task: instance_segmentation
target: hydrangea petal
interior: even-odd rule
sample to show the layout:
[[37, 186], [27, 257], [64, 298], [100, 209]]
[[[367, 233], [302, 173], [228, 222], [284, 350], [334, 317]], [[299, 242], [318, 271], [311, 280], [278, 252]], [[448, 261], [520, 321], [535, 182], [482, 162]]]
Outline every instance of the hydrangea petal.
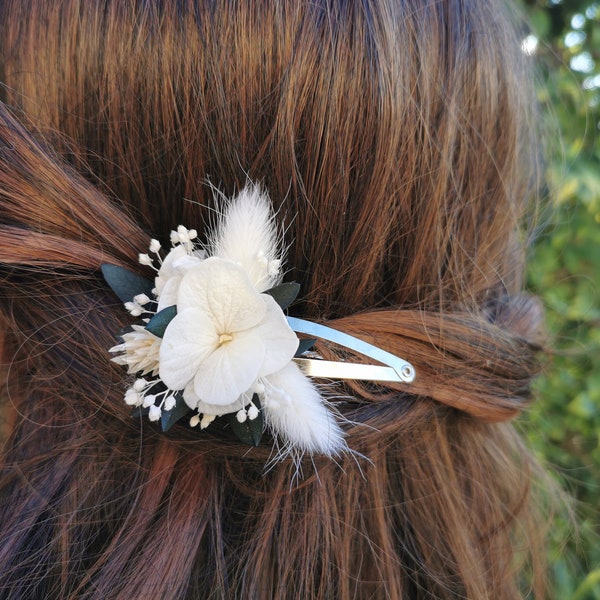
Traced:
[[249, 404], [251, 400], [251, 395], [247, 394], [241, 396], [232, 403], [224, 405], [217, 405], [204, 402], [198, 397], [194, 390], [194, 383], [192, 380], [186, 387], [183, 393], [184, 400], [191, 410], [196, 410], [202, 414], [214, 416], [220, 416], [226, 414], [235, 413]]
[[191, 410], [195, 410], [197, 407], [200, 400], [196, 394], [194, 390], [194, 382], [192, 378], [185, 387], [183, 391], [183, 396], [184, 400]]
[[166, 308], [175, 305], [177, 302], [178, 289], [181, 281], [181, 276], [174, 276], [165, 281], [158, 299], [157, 313]]
[[161, 294], [165, 285], [170, 279], [176, 275], [176, 271], [173, 264], [176, 260], [187, 254], [185, 247], [180, 245], [175, 247], [168, 253], [163, 261], [155, 279], [155, 285], [157, 296]]
[[168, 388], [175, 390], [183, 389], [194, 376], [202, 363], [216, 348], [218, 344], [219, 337], [212, 320], [206, 312], [196, 308], [189, 308], [177, 314], [167, 327], [161, 344], [159, 356], [160, 361], [159, 376]]
[[266, 305], [261, 296], [254, 289], [242, 268], [230, 261], [213, 257], [205, 260], [196, 266], [188, 270], [180, 283], [177, 302], [178, 310], [184, 310], [190, 307], [201, 307], [212, 315], [217, 330], [229, 333], [252, 328], [260, 322], [266, 313]]
[[207, 404], [218, 405], [225, 405], [234, 402], [253, 385], [257, 378], [264, 359], [265, 351], [264, 342], [252, 332], [242, 332], [235, 334], [232, 341], [223, 344], [203, 360], [202, 364], [194, 379], [194, 390], [197, 396]]
[[263, 295], [267, 310], [264, 320], [255, 328], [255, 334], [264, 342], [266, 350], [265, 357], [259, 375], [266, 376], [281, 369], [292, 360], [298, 348], [299, 341], [297, 336], [290, 327], [281, 308], [271, 296]]
[[190, 256], [183, 245], [179, 245], [172, 249], [167, 255], [161, 266], [155, 279], [155, 287], [158, 300], [158, 306], [157, 311], [176, 304], [179, 286], [181, 282], [183, 275], [191, 268], [202, 262], [203, 257], [197, 250]]

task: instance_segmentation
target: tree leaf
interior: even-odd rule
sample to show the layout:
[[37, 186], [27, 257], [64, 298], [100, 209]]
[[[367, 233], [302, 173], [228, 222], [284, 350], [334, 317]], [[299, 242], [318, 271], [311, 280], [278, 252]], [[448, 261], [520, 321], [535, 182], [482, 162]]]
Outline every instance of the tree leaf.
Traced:
[[263, 292], [273, 297], [280, 307], [285, 310], [296, 298], [300, 290], [300, 285], [295, 282], [290, 282], [288, 283], [284, 283]]
[[152, 281], [129, 270], [112, 264], [103, 264], [101, 268], [104, 278], [110, 287], [123, 303], [132, 301], [135, 296], [143, 293], [152, 298], [152, 290], [154, 286]]
[[257, 395], [255, 394], [252, 401], [259, 410], [258, 416], [254, 420], [247, 419], [241, 424], [237, 419], [236, 413], [232, 413], [225, 415], [226, 419], [232, 430], [241, 442], [256, 447], [260, 444], [264, 428], [264, 419], [259, 400]]
[[145, 327], [149, 332], [160, 338], [162, 338], [168, 325], [177, 314], [177, 307], [173, 305], [162, 310], [152, 317]]
[[294, 357], [299, 357], [306, 352], [312, 349], [317, 340], [313, 338], [303, 338], [299, 340], [299, 345]]
[[182, 418], [188, 414], [191, 410], [184, 400], [180, 391], [176, 395], [176, 404], [174, 408], [169, 411], [162, 410], [161, 417], [162, 432], [166, 432], [176, 423]]

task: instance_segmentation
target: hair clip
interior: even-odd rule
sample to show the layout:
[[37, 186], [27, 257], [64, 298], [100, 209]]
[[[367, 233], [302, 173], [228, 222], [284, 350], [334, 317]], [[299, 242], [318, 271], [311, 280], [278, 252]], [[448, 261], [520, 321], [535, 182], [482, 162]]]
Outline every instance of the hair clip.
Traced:
[[329, 341], [357, 352], [382, 363], [388, 366], [370, 365], [313, 359], [295, 358], [294, 361], [301, 366], [306, 375], [314, 377], [325, 377], [333, 379], [342, 379], [365, 380], [385, 382], [400, 382], [411, 383], [415, 377], [415, 369], [409, 362], [355, 337], [326, 326], [312, 322], [292, 317], [287, 318], [290, 326], [294, 331]]
[[[125, 401], [138, 414], [159, 422], [164, 432], [185, 416], [191, 426], [204, 429], [219, 417], [225, 420], [240, 440], [258, 446], [265, 428], [272, 433], [280, 455], [309, 453], [335, 456], [348, 449], [342, 430], [327, 400], [323, 398], [309, 377], [411, 382], [416, 375], [412, 364], [359, 339], [326, 326], [286, 316], [283, 311], [295, 300], [300, 287], [294, 283], [282, 283], [283, 244], [268, 197], [255, 186], [247, 186], [236, 198], [226, 203], [204, 245], [197, 243], [197, 232], [181, 226], [171, 233], [171, 248], [162, 259], [160, 242], [152, 239], [147, 254], [140, 254], [138, 262], [155, 270], [154, 282], [115, 265], [103, 264], [104, 278], [132, 315], [142, 320], [119, 335], [120, 343], [109, 349], [115, 361], [137, 377], [125, 393]], [[295, 332], [330, 341], [373, 359], [383, 365], [369, 365], [320, 360], [308, 353], [315, 340], [298, 339]]]

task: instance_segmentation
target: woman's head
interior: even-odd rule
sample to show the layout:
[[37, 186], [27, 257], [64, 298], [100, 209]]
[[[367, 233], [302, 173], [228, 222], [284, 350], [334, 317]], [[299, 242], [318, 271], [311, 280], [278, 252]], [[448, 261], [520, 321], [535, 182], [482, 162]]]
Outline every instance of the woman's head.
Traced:
[[[0, 5], [3, 98], [0, 159], [2, 302], [13, 366], [9, 382], [18, 414], [6, 457], [5, 494], [20, 494], [31, 501], [3, 519], [24, 524], [18, 532], [6, 524], [6, 576], [16, 583], [25, 568], [33, 572], [31, 590], [91, 597], [159, 597], [163, 588], [174, 597], [290, 597], [413, 597], [499, 597], [514, 594], [512, 539], [515, 521], [526, 513], [528, 459], [508, 426], [485, 424], [514, 417], [530, 399], [529, 382], [536, 370], [539, 312], [536, 303], [520, 296], [526, 230], [523, 226], [535, 185], [536, 159], [526, 70], [512, 26], [500, 6], [474, 1], [253, 2], [31, 1]], [[98, 273], [103, 261], [137, 269], [136, 258], [151, 236], [164, 240], [179, 222], [202, 230], [212, 206], [212, 184], [229, 196], [251, 179], [267, 190], [286, 232], [289, 278], [301, 283], [301, 297], [290, 313], [324, 322], [413, 361], [419, 376], [411, 387], [336, 386], [350, 447], [366, 455], [366, 461], [344, 460], [344, 469], [318, 458], [314, 478], [307, 459], [305, 483], [290, 490], [291, 465], [282, 464], [263, 474], [270, 447], [250, 450], [209, 433], [199, 434], [182, 425], [164, 437], [129, 417], [123, 398], [123, 374], [111, 364], [107, 349], [126, 316]], [[38, 555], [33, 528], [41, 524], [45, 544]], [[319, 344], [323, 356], [336, 357], [336, 349]], [[209, 590], [193, 581], [203, 575]]]

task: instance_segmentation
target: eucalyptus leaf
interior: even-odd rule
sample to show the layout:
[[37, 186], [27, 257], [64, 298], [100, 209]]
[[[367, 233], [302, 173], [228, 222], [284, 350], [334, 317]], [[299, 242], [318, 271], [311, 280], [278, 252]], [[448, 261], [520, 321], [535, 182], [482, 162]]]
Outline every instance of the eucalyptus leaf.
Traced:
[[299, 345], [294, 357], [299, 357], [306, 352], [312, 349], [317, 340], [313, 338], [304, 338], [299, 340]]
[[158, 337], [162, 338], [168, 325], [177, 314], [177, 307], [173, 305], [162, 310], [152, 317], [145, 327], [146, 330]]
[[279, 306], [283, 309], [289, 307], [296, 298], [300, 290], [300, 285], [295, 282], [290, 282], [288, 283], [284, 283], [263, 292], [273, 297]]
[[226, 419], [232, 430], [241, 442], [251, 446], [257, 447], [260, 443], [264, 428], [264, 419], [262, 411], [260, 409], [260, 403], [257, 395], [254, 395], [252, 400], [259, 410], [258, 416], [252, 420], [248, 418], [241, 424], [237, 419], [236, 413], [232, 413], [225, 415]]
[[140, 419], [143, 417], [147, 417], [149, 413], [149, 407], [137, 406], [139, 407], [134, 407], [131, 413], [131, 417], [135, 419]]
[[112, 264], [103, 264], [101, 267], [102, 273], [107, 283], [123, 303], [132, 301], [133, 297], [139, 294], [145, 294], [149, 297], [152, 297], [152, 290], [154, 286], [152, 281], [129, 270]]
[[190, 408], [185, 402], [182, 395], [180, 391], [176, 395], [176, 403], [174, 408], [168, 411], [162, 409], [161, 418], [161, 424], [163, 432], [167, 432], [171, 427], [190, 412]]

